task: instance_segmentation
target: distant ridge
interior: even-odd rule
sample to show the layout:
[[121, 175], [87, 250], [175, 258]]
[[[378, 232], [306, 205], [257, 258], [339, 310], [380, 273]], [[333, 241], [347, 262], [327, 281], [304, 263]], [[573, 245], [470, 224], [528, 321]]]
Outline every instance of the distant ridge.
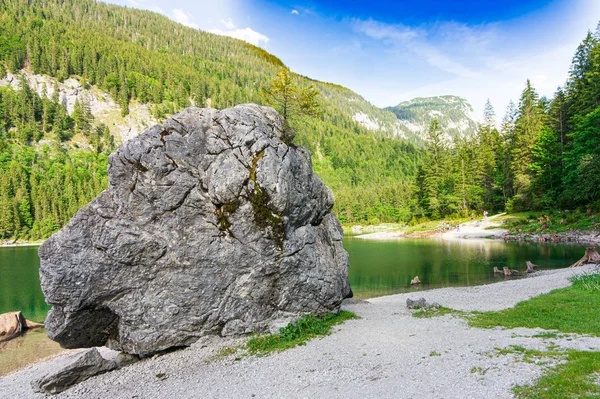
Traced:
[[444, 131], [451, 140], [457, 137], [461, 138], [473, 136], [476, 132], [478, 123], [471, 104], [465, 99], [459, 96], [447, 95], [434, 97], [419, 97], [385, 109], [394, 113], [397, 117], [400, 125], [400, 129], [404, 132], [405, 137], [412, 138], [416, 140], [423, 139], [432, 120], [438, 119]]

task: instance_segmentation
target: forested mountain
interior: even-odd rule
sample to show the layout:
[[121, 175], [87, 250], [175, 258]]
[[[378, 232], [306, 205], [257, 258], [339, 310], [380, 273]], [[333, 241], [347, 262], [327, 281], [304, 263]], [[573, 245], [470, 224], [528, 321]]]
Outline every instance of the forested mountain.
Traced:
[[404, 132], [403, 137], [411, 138], [418, 143], [422, 143], [425, 138], [428, 129], [432, 121], [436, 120], [440, 123], [445, 135], [450, 142], [455, 138], [464, 138], [474, 136], [477, 130], [478, 124], [472, 106], [466, 99], [457, 96], [445, 95], [447, 96], [417, 98], [403, 102], [393, 107], [389, 107], [385, 109], [395, 114], [399, 121], [399, 129]]
[[[0, 77], [9, 73], [18, 81], [0, 87], [0, 237], [44, 238], [66, 222], [78, 207], [90, 200], [106, 185], [106, 154], [113, 148], [111, 128], [113, 124], [93, 113], [86, 91], [118, 104], [122, 118], [144, 104], [158, 121], [190, 105], [223, 108], [246, 102], [264, 103], [260, 93], [284, 65], [278, 58], [259, 48], [239, 40], [203, 32], [180, 25], [159, 14], [87, 0], [0, 0]], [[294, 75], [299, 85], [315, 84], [320, 92], [321, 113], [318, 119], [307, 119], [294, 125], [298, 133], [296, 142], [309, 148], [314, 157], [314, 168], [337, 195], [336, 210], [344, 221], [398, 220], [409, 205], [420, 153], [411, 143], [393, 139], [393, 115], [376, 108], [346, 88]], [[387, 126], [374, 132], [352, 119], [358, 112]], [[76, 103], [65, 103], [65, 84], [74, 79], [82, 86], [75, 96]], [[48, 78], [41, 88], [30, 89], [28, 82], [41, 76]]]
[[[123, 137], [137, 132], [119, 133], [119, 125], [136, 123], [139, 129], [191, 105], [221, 108], [249, 102], [265, 104], [261, 92], [270, 85], [274, 76], [285, 67], [277, 57], [245, 42], [184, 27], [159, 14], [85, 0], [0, 0], [0, 191], [0, 237], [34, 239], [47, 237], [67, 222], [74, 212], [106, 187], [107, 155]], [[320, 116], [295, 121], [296, 143], [307, 147], [313, 155], [313, 168], [333, 190], [337, 200], [334, 209], [342, 223], [417, 222], [424, 219], [465, 215], [486, 209], [511, 210], [587, 207], [600, 208], [600, 35], [590, 33], [575, 53], [569, 80], [551, 101], [541, 99], [529, 82], [517, 106], [510, 107], [499, 131], [488, 103], [485, 120], [475, 128], [467, 119], [471, 107], [463, 99], [447, 96], [404, 103], [390, 111], [378, 109], [344, 87], [291, 74], [298, 87], [313, 85], [319, 90]], [[406, 121], [429, 125], [418, 147], [411, 143]]]

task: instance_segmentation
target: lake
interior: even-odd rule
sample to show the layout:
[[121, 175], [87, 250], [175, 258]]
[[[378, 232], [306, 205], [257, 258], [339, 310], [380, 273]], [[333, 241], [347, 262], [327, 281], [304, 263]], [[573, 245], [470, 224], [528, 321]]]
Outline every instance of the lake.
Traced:
[[[568, 267], [583, 256], [586, 248], [579, 246], [521, 243], [480, 239], [447, 241], [435, 239], [406, 239], [390, 241], [378, 241], [347, 237], [344, 241], [344, 245], [350, 256], [349, 280], [356, 297], [365, 298], [444, 287], [471, 286], [491, 283], [505, 280], [504, 275], [494, 275], [492, 267], [497, 266], [501, 271], [504, 266], [522, 271], [526, 269], [525, 262], [529, 260], [543, 269], [552, 269]], [[413, 288], [409, 281], [417, 275], [423, 283]]]
[[[407, 239], [392, 241], [371, 241], [347, 236], [344, 245], [350, 256], [350, 283], [356, 297], [364, 298], [443, 287], [479, 285], [504, 280], [504, 276], [493, 276], [493, 266], [524, 270], [527, 259], [537, 264], [543, 269], [564, 268], [577, 261], [584, 253], [584, 248], [575, 246], [510, 243], [487, 240], [444, 241], [432, 239]], [[38, 246], [26, 247], [0, 247], [0, 313], [21, 310], [27, 319], [42, 322], [49, 308], [45, 303], [40, 287], [38, 271], [39, 267]], [[39, 359], [58, 353], [61, 349], [57, 344], [49, 340], [44, 329], [30, 331], [26, 336], [4, 343], [0, 343], [0, 377]], [[410, 280], [418, 275], [423, 284], [417, 287], [410, 287]]]
[[[521, 270], [525, 270], [525, 261], [529, 260], [545, 269], [567, 267], [582, 257], [585, 249], [576, 246], [531, 244], [485, 240], [446, 241], [431, 239], [407, 239], [392, 241], [369, 241], [348, 236], [344, 241], [344, 245], [350, 256], [350, 283], [356, 297], [365, 298], [442, 287], [479, 285], [504, 280], [504, 276], [494, 276], [492, 270], [495, 265], [500, 269], [504, 266]], [[0, 313], [21, 310], [27, 319], [42, 322], [49, 308], [45, 303], [39, 284], [37, 247], [10, 247], [0, 248]], [[422, 283], [419, 287], [410, 287], [410, 280], [418, 275]]]

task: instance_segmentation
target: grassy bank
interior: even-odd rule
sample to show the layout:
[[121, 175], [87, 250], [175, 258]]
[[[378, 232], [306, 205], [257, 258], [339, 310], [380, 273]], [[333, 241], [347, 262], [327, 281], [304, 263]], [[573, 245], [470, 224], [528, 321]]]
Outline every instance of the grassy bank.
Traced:
[[542, 212], [527, 212], [508, 214], [497, 219], [502, 223], [504, 228], [508, 229], [511, 234], [520, 234], [524, 233], [537, 234], [547, 234], [562, 233], [572, 231], [598, 231], [600, 228], [600, 215], [590, 214], [586, 212], [572, 211], [546, 211]]
[[536, 297], [518, 304], [515, 307], [497, 312], [488, 312], [476, 314], [469, 322], [471, 326], [482, 328], [491, 328], [499, 326], [509, 328], [523, 327], [534, 328], [542, 328], [548, 330], [557, 330], [564, 333], [576, 333], [600, 336], [600, 279], [600, 273], [594, 273], [572, 277], [573, 286], [555, 290], [547, 294]]
[[[464, 312], [443, 308], [427, 312], [419, 311], [412, 315], [416, 317], [430, 317], [451, 314], [466, 317], [470, 326], [481, 328], [492, 328], [496, 327], [513, 328], [521, 327], [532, 328], [540, 328], [551, 331], [536, 335], [540, 338], [556, 338], [559, 333], [573, 333], [600, 336], [600, 271], [581, 275], [571, 278], [572, 286], [554, 290], [549, 293], [519, 303], [513, 308], [495, 312]], [[600, 386], [597, 382], [600, 369], [600, 352], [565, 350], [537, 351], [515, 346], [511, 348], [499, 349], [501, 355], [511, 354], [520, 356], [523, 361], [531, 361], [536, 358], [544, 358], [553, 359], [556, 366], [549, 368], [543, 376], [530, 385], [516, 386], [513, 391], [517, 397], [531, 399], [585, 398], [597, 397], [600, 393]]]

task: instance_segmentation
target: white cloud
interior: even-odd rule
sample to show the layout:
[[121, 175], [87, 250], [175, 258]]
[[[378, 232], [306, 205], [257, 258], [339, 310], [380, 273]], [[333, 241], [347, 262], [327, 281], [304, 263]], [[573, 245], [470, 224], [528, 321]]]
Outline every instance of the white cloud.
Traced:
[[227, 36], [243, 40], [254, 45], [258, 46], [262, 43], [267, 44], [270, 39], [266, 36], [248, 27], [244, 28], [237, 28], [231, 17], [226, 19], [221, 19], [221, 23], [227, 28], [226, 30], [220, 29], [214, 29], [209, 31], [215, 34]]
[[192, 17], [193, 18], [191, 14], [181, 9], [173, 9], [172, 13], [173, 13], [174, 20], [182, 24], [195, 29], [198, 29], [198, 24], [192, 21]]
[[294, 8], [291, 12], [292, 15], [299, 15], [299, 11], [295, 9]]
[[225, 31], [220, 29], [212, 30], [211, 29], [211, 33], [227, 36], [243, 40], [251, 44], [258, 46], [262, 43], [267, 44], [270, 40], [268, 37], [248, 27], [244, 28], [240, 28], [228, 30]]
[[[359, 20], [354, 20], [354, 28], [357, 32], [362, 33], [374, 39], [382, 40], [392, 45], [400, 51], [408, 51], [424, 59], [429, 65], [458, 77], [473, 78], [481, 76], [478, 72], [468, 67], [447, 53], [449, 49], [454, 54], [458, 43], [462, 50], [475, 47], [481, 47], [483, 36], [474, 33], [474, 31], [465, 25], [454, 23], [439, 23], [432, 28], [419, 27], [415, 28], [399, 24], [387, 24], [370, 19], [365, 21]], [[445, 42], [443, 46], [436, 45], [431, 37], [432, 33], [439, 39]]]
[[400, 24], [393, 25], [384, 23], [370, 19], [365, 21], [361, 20], [354, 20], [354, 26], [357, 31], [375, 39], [382, 39], [391, 41], [406, 42], [418, 36], [419, 34], [416, 30], [407, 26]]
[[232, 18], [228, 18], [226, 19], [221, 19], [221, 22], [227, 29], [231, 30], [236, 28], [235, 24], [233, 22]]

